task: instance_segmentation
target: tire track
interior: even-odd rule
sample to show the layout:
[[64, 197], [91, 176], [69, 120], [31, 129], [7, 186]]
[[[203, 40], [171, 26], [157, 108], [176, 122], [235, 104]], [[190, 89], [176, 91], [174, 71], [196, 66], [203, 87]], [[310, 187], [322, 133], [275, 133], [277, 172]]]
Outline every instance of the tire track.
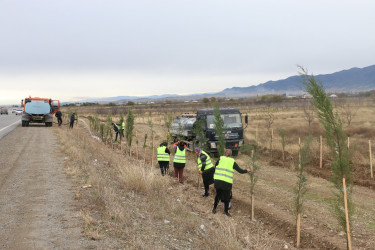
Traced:
[[[2, 166], [0, 170], [1, 176], [2, 176], [0, 184], [0, 198], [3, 191], [3, 187], [7, 182], [7, 181], [17, 168], [18, 169], [21, 165], [19, 162], [26, 150], [29, 146], [36, 136], [32, 133], [26, 133], [29, 137], [25, 139], [24, 137], [22, 142], [20, 151], [16, 152], [12, 151], [13, 147], [9, 147], [9, 143], [5, 140], [0, 140], [0, 151], [2, 156], [2, 160], [0, 166]], [[4, 157], [6, 155], [13, 155], [11, 154], [16, 155], [15, 160]], [[18, 133], [21, 128], [18, 128], [11, 133]], [[10, 167], [7, 169], [8, 165]], [[5, 169], [2, 168], [5, 166]], [[6, 161], [6, 163], [3, 162]], [[9, 138], [11, 137], [6, 137]]]

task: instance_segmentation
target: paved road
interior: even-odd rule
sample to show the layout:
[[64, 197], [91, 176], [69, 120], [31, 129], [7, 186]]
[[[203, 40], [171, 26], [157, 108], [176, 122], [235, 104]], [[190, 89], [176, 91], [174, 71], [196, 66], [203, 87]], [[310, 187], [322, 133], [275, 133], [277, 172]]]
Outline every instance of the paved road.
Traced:
[[80, 225], [80, 211], [76, 210], [77, 204], [74, 198], [74, 187], [64, 171], [64, 155], [60, 150], [53, 128], [48, 128], [44, 126], [31, 126], [26, 128], [19, 126], [0, 140], [0, 249], [88, 249], [88, 241], [82, 237]]
[[12, 113], [7, 114], [9, 115], [0, 115], [0, 139], [12, 131], [17, 127], [21, 125], [21, 115], [16, 115]]

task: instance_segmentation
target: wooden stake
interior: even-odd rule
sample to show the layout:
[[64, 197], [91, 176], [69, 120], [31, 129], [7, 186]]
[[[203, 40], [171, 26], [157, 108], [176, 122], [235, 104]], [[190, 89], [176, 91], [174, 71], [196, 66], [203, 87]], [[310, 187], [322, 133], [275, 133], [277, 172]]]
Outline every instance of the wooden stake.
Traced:
[[299, 147], [299, 161], [298, 166], [300, 170], [301, 167], [301, 140], [299, 136], [299, 143], [298, 141]]
[[144, 147], [144, 163], [146, 163], [146, 147]]
[[256, 127], [255, 138], [256, 143], [257, 142], [258, 134], [258, 123]]
[[296, 242], [297, 240], [296, 244], [296, 247], [299, 248], [300, 246], [300, 233], [301, 219], [301, 215], [302, 214], [298, 213], [297, 218], [297, 227], [296, 231], [297, 229], [296, 235], [297, 233], [296, 239], [297, 237]]
[[347, 146], [349, 150], [350, 147], [350, 137], [348, 137]]
[[346, 220], [347, 238], [348, 246], [348, 250], [351, 250], [351, 240], [350, 229], [349, 220], [348, 209], [347, 198], [346, 185], [345, 178], [343, 178], [343, 182], [344, 198], [345, 212]]
[[251, 221], [254, 221], [255, 217], [254, 206], [254, 194], [252, 194], [251, 197]]
[[369, 149], [370, 163], [370, 167], [371, 179], [375, 178], [373, 176], [373, 172], [372, 159], [372, 155], [371, 144], [371, 140], [369, 140]]
[[138, 160], [139, 159], [138, 144], [137, 131], [134, 131], [137, 133], [135, 134], [136, 140], [136, 159]]
[[154, 158], [154, 143], [155, 135], [153, 135], [152, 146], [152, 153], [151, 166], [153, 166]]
[[320, 136], [320, 168], [324, 167], [323, 166], [323, 162], [322, 160], [323, 154], [323, 149], [322, 136]]
[[273, 156], [273, 129], [271, 129], [271, 146], [270, 144], [271, 150], [271, 160]]

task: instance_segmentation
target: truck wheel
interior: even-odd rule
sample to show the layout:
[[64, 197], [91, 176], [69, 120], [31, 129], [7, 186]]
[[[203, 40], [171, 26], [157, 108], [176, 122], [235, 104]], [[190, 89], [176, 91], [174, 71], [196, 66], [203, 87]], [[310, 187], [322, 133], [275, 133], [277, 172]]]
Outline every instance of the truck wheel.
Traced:
[[25, 121], [22, 121], [22, 127], [25, 127]]
[[238, 150], [233, 150], [232, 153], [233, 156], [237, 156], [238, 154]]
[[25, 126], [28, 127], [29, 126], [29, 122], [27, 121], [25, 121]]

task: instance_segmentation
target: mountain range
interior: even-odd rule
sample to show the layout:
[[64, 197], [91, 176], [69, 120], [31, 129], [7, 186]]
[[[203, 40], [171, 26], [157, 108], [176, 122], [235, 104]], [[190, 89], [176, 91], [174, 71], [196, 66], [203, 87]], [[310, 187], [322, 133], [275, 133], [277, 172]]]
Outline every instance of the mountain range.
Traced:
[[[209, 93], [184, 96], [173, 94], [148, 96], [144, 97], [130, 96], [122, 96], [103, 98], [93, 98], [87, 99], [84, 101], [93, 102], [118, 102], [135, 101], [139, 102], [154, 101], [158, 101], [167, 99], [172, 100], [185, 100], [200, 99], [206, 97], [223, 97], [227, 98], [242, 97], [248, 97], [269, 94], [279, 94], [296, 95], [304, 93], [302, 89], [301, 77], [297, 75], [275, 81], [270, 81], [256, 85], [247, 87], [236, 87], [228, 88], [216, 93]], [[357, 93], [371, 90], [375, 90], [375, 65], [362, 68], [353, 68], [329, 74], [324, 74], [313, 76], [323, 84], [327, 92], [340, 93]]]

